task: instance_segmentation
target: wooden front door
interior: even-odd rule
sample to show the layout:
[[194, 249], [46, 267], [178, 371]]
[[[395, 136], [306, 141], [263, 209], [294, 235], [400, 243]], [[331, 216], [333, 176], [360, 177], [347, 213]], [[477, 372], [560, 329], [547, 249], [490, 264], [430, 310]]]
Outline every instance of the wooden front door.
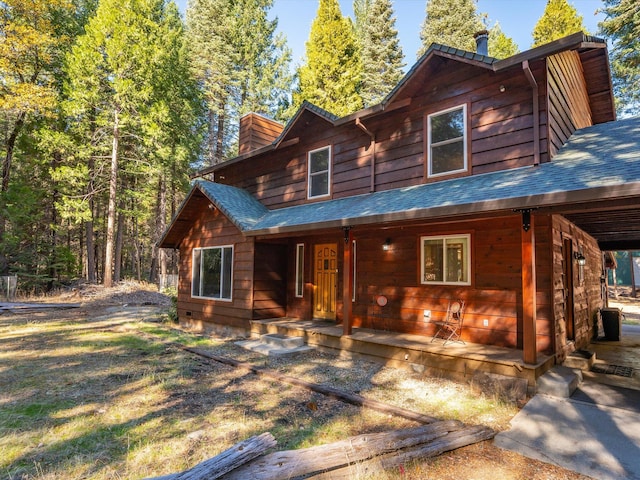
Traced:
[[338, 258], [337, 244], [319, 244], [314, 247], [314, 305], [313, 318], [336, 320], [336, 296], [337, 292]]
[[567, 340], [575, 340], [574, 307], [573, 256], [572, 240], [566, 237], [563, 241], [563, 278], [564, 312], [566, 324], [566, 336]]

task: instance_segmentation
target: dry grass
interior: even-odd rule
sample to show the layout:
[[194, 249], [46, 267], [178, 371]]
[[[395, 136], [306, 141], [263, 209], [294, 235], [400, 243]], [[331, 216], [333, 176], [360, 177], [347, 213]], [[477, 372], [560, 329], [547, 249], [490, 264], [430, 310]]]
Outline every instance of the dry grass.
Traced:
[[[356, 434], [414, 426], [412, 422], [348, 405], [301, 389], [263, 379], [249, 373], [200, 358], [175, 347], [176, 341], [279, 371], [307, 380], [326, 384], [431, 415], [504, 429], [517, 410], [515, 406], [482, 395], [473, 386], [422, 376], [360, 360], [349, 360], [318, 352], [278, 359], [266, 358], [241, 349], [227, 339], [204, 338], [157, 321], [165, 306], [122, 306], [129, 301], [120, 296], [114, 301], [90, 299], [80, 309], [0, 316], [0, 479], [130, 479], [161, 475], [185, 469], [251, 436], [269, 431], [277, 438], [279, 449], [294, 449], [335, 441]], [[436, 459], [408, 465], [397, 471], [376, 473], [372, 478], [492, 478], [581, 478], [567, 472], [500, 451], [487, 442]], [[468, 475], [459, 476], [467, 468]]]

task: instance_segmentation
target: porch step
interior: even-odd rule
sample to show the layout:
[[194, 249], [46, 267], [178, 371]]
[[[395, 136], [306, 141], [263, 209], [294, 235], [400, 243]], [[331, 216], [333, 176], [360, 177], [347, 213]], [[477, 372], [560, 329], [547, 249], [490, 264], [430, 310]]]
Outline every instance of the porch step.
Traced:
[[562, 365], [570, 368], [579, 369], [583, 371], [590, 371], [596, 359], [596, 353], [586, 350], [578, 350], [568, 355]]
[[538, 378], [537, 383], [537, 393], [563, 398], [569, 398], [576, 389], [583, 379], [581, 370], [571, 368], [564, 366], [556, 366]]
[[283, 355], [311, 350], [312, 347], [305, 345], [303, 337], [291, 337], [284, 335], [271, 333], [260, 335], [260, 339], [236, 342], [236, 344], [246, 349], [266, 355], [272, 356]]

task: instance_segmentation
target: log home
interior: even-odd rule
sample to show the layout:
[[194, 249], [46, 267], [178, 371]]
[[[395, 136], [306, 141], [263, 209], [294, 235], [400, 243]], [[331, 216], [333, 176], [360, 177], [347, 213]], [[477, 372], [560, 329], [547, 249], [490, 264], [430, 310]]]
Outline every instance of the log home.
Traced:
[[[277, 321], [334, 328], [335, 336], [303, 333], [309, 342], [321, 342], [330, 347], [378, 355], [393, 363], [409, 362], [464, 375], [484, 366], [489, 347], [499, 349], [507, 360], [493, 372], [526, 377], [530, 385], [546, 369], [587, 344], [598, 332], [598, 312], [606, 303], [603, 251], [640, 245], [638, 224], [640, 199], [640, 121], [616, 121], [605, 41], [579, 33], [503, 60], [433, 44], [382, 103], [341, 118], [305, 102], [286, 126], [252, 113], [241, 120], [239, 156], [202, 171], [159, 245], [180, 251], [178, 314], [182, 323], [200, 328], [222, 328], [235, 333], [259, 332]], [[429, 343], [450, 301], [457, 299], [465, 300], [462, 346]], [[405, 341], [426, 340], [420, 348], [409, 348]]]

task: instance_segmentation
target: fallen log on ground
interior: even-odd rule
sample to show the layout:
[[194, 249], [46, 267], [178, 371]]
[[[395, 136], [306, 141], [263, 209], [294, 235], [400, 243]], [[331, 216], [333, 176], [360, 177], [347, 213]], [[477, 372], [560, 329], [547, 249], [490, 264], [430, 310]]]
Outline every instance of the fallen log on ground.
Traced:
[[493, 438], [496, 434], [491, 428], [483, 426], [470, 426], [451, 433], [432, 442], [404, 450], [388, 454], [355, 464], [320, 473], [316, 475], [306, 476], [302, 478], [317, 480], [349, 480], [353, 478], [366, 477], [374, 472], [401, 466], [415, 460], [435, 457], [447, 452]]
[[405, 464], [416, 459], [433, 457], [455, 449], [492, 438], [495, 434], [490, 428], [483, 426], [466, 426], [457, 420], [447, 420], [412, 428], [359, 435], [329, 444], [296, 450], [278, 451], [265, 455], [266, 451], [277, 444], [269, 432], [240, 443], [219, 455], [203, 462], [184, 472], [155, 478], [150, 480], [250, 480], [308, 479], [325, 480], [348, 479]]
[[273, 452], [244, 465], [222, 477], [225, 480], [271, 480], [297, 478], [307, 478], [309, 475], [331, 471], [385, 454], [395, 454], [404, 449], [421, 445], [441, 444], [453, 432], [457, 432], [465, 427], [460, 421], [451, 420], [438, 422], [418, 427], [385, 432], [365, 434], [352, 437], [342, 441], [303, 449]]
[[235, 445], [229, 449], [214, 457], [204, 461], [184, 472], [154, 478], [149, 480], [212, 480], [217, 479], [229, 472], [257, 458], [266, 453], [270, 449], [276, 446], [276, 441], [271, 433], [267, 432], [260, 435], [252, 437]]
[[184, 350], [223, 364], [247, 370], [257, 375], [262, 376], [293, 385], [305, 388], [318, 393], [355, 405], [370, 408], [377, 411], [393, 415], [424, 424], [428, 424], [437, 421], [437, 418], [422, 414], [406, 409], [363, 397], [359, 395], [343, 391], [332, 387], [309, 382], [274, 371], [260, 368], [245, 362], [240, 362], [233, 359], [212, 354], [206, 351], [195, 348], [180, 346]]
[[29, 314], [38, 312], [49, 309], [72, 309], [81, 307], [81, 303], [24, 303], [11, 302], [7, 303], [0, 303], [0, 315], [5, 312], [16, 314]]

